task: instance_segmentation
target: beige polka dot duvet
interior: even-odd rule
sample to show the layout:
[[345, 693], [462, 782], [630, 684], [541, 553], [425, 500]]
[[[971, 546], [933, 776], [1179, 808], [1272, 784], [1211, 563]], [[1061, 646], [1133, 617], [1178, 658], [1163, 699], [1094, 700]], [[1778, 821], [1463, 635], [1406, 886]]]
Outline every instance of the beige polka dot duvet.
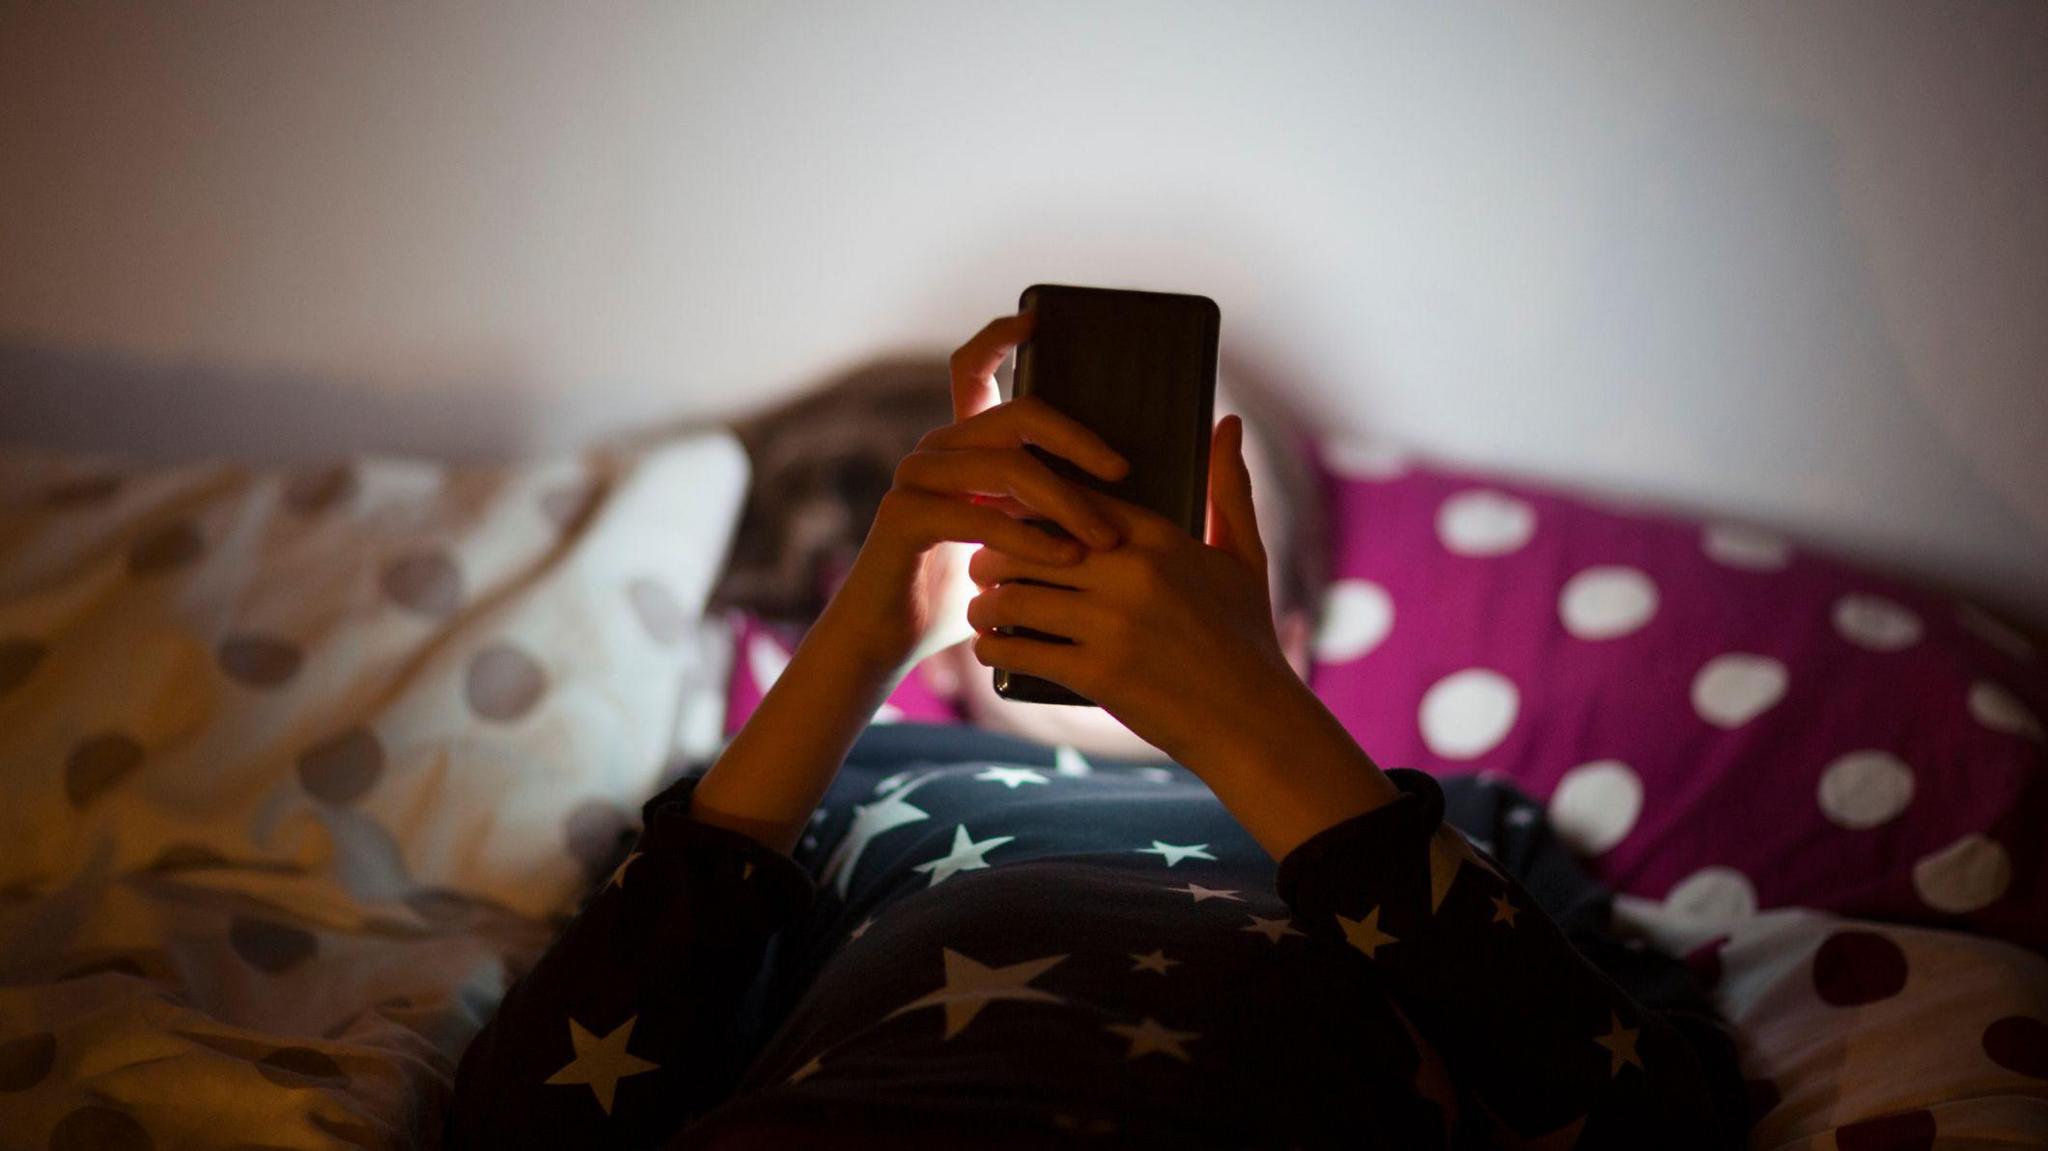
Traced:
[[321, 468], [266, 470], [224, 465], [143, 468], [24, 452], [0, 453], [0, 1091], [0, 1142], [31, 1147], [417, 1146], [432, 1134], [459, 1053], [519, 966], [530, 961], [669, 762], [716, 750], [731, 637], [700, 610], [725, 557], [748, 481], [745, 455], [730, 435], [710, 431], [639, 449], [499, 469], [367, 457]]

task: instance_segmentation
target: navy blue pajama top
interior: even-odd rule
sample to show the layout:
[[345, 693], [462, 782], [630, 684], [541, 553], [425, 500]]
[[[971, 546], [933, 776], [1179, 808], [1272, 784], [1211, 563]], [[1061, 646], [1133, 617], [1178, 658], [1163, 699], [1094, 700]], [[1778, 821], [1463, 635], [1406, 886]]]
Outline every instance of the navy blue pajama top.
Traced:
[[1747, 1125], [1733, 1046], [1681, 963], [1608, 934], [1610, 898], [1556, 843], [1538, 807], [1503, 783], [1393, 770], [1401, 798], [1315, 835], [1276, 865], [1196, 776], [1182, 768], [1103, 760], [976, 728], [908, 723], [872, 726], [859, 738], [794, 856], [689, 817], [692, 774], [646, 804], [644, 831], [464, 1055], [447, 1132], [452, 1147], [1100, 1146], [1105, 1147], [1739, 1147]]

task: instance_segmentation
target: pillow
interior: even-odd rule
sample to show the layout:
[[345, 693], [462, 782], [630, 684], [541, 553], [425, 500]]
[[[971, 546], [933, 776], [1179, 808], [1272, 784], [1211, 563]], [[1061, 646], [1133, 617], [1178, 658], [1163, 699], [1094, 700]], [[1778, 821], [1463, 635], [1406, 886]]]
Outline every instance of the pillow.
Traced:
[[2048, 950], [2048, 893], [2039, 831], [2048, 825], [2048, 760], [2040, 717], [2048, 712], [2048, 677], [2028, 639], [1966, 603], [1812, 553], [1764, 531], [1572, 496], [1544, 486], [1329, 444], [1323, 460], [1332, 494], [1333, 578], [1315, 645], [1314, 689], [1376, 760], [1438, 772], [1499, 771], [1548, 803], [1550, 816], [1599, 877], [1620, 890], [1733, 919], [1765, 907], [1802, 905], [1870, 918], [1967, 928]]
[[[734, 637], [735, 653], [727, 686], [724, 730], [728, 739], [744, 725], [789, 660], [797, 637], [785, 636], [752, 612], [732, 609], [720, 614]], [[929, 658], [919, 664], [899, 682], [875, 712], [871, 722], [884, 723], [907, 721], [949, 724], [964, 723], [964, 715], [955, 704], [931, 686], [947, 677], [930, 670], [936, 666]]]
[[228, 859], [320, 873], [355, 898], [401, 896], [417, 885], [462, 889], [538, 919], [563, 907], [655, 784], [677, 735], [704, 742], [704, 706], [678, 707], [694, 693], [721, 702], [722, 686], [705, 676], [701, 609], [735, 523], [748, 472], [743, 451], [722, 431], [635, 453], [605, 453], [512, 468], [450, 467], [418, 460], [377, 459], [303, 472], [215, 464], [127, 470], [17, 452], [0, 464], [0, 760], [10, 764], [10, 801], [0, 819], [0, 881], [42, 891], [93, 866], [124, 873], [173, 860]]
[[1927, 1151], [1936, 1146], [2048, 1146], [2048, 961], [2010, 945], [1956, 932], [1881, 924], [1803, 910], [1770, 910], [1726, 927], [1625, 896], [1616, 903], [1617, 924], [1687, 961], [1714, 996], [1719, 1013], [1734, 1027], [1755, 1118], [1750, 1144], [1754, 1148], [1832, 1147], [1842, 1151]]

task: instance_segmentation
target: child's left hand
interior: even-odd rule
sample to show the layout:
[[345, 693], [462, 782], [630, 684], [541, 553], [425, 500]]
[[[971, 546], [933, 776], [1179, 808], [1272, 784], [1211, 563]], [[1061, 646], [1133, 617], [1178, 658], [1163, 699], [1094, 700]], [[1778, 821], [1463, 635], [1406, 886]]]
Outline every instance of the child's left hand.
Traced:
[[[1058, 682], [1097, 703], [1137, 735], [1200, 775], [1203, 763], [1271, 737], [1262, 721], [1282, 711], [1272, 705], [1290, 693], [1307, 690], [1288, 663], [1276, 634], [1268, 584], [1266, 553], [1258, 531], [1243, 447], [1243, 422], [1233, 414], [1217, 423], [1210, 455], [1208, 543], [1196, 539], [1166, 517], [1095, 491], [1084, 494], [1118, 525], [1122, 541], [1110, 550], [1090, 550], [1075, 564], [1046, 564], [987, 549], [975, 552], [967, 571], [982, 591], [970, 601], [966, 615], [978, 634], [972, 650], [979, 663]], [[1075, 640], [1071, 645], [992, 633], [991, 628], [1019, 626]], [[1062, 586], [1044, 587], [1014, 582], [1023, 577]]]

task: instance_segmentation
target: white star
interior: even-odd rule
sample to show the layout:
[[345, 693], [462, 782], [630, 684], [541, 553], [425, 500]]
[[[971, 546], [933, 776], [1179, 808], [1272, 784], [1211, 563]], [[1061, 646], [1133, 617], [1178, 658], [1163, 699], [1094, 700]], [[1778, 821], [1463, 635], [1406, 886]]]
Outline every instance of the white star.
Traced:
[[1059, 1003], [1065, 1000], [1049, 992], [1026, 986], [1034, 979], [1066, 958], [1065, 954], [1026, 961], [999, 968], [990, 968], [949, 948], [942, 948], [945, 973], [945, 986], [889, 1013], [885, 1019], [927, 1006], [943, 1005], [947, 1017], [943, 1039], [950, 1039], [965, 1029], [987, 1003], [999, 999]]
[[1645, 1068], [1636, 1050], [1639, 1030], [1623, 1028], [1617, 1014], [1611, 1012], [1611, 1031], [1605, 1035], [1594, 1037], [1593, 1041], [1609, 1050], [1611, 1058], [1611, 1076], [1618, 1076], [1624, 1066], [1632, 1065], [1640, 1070]]
[[1062, 776], [1078, 777], [1090, 775], [1094, 769], [1088, 760], [1075, 748], [1070, 745], [1059, 745], [1055, 751], [1055, 771]]
[[1440, 826], [1428, 844], [1431, 893], [1431, 909], [1432, 915], [1439, 909], [1462, 866], [1469, 863], [1486, 871], [1505, 882], [1504, 878], [1484, 857], [1474, 850], [1467, 839], [1452, 825], [1445, 823]]
[[1169, 769], [1155, 766], [1144, 766], [1134, 769], [1137, 776], [1149, 782], [1161, 784], [1170, 784], [1173, 780], [1173, 774]]
[[1267, 919], [1254, 914], [1248, 917], [1253, 921], [1251, 925], [1240, 928], [1241, 931], [1263, 933], [1271, 942], [1278, 944], [1284, 936], [1291, 935], [1305, 937], [1305, 933], [1295, 928], [1289, 918]]
[[816, 1073], [821, 1069], [820, 1057], [814, 1056], [803, 1065], [786, 1080], [786, 1084], [796, 1084]]
[[1191, 882], [1183, 888], [1163, 888], [1166, 890], [1186, 893], [1191, 895], [1197, 904], [1211, 898], [1221, 898], [1234, 901], [1243, 901], [1236, 890], [1213, 890]]
[[810, 822], [815, 825], [824, 823], [828, 817], [828, 809], [822, 807], [815, 809], [810, 818]]
[[1000, 836], [977, 842], [973, 841], [964, 824], [957, 825], [951, 852], [942, 857], [916, 866], [912, 870], [931, 873], [930, 886], [934, 886], [958, 872], [965, 870], [985, 869], [990, 866], [983, 857], [991, 849], [1014, 840], [1014, 836]]
[[631, 1055], [625, 1050], [637, 1019], [636, 1014], [602, 1038], [595, 1037], [571, 1017], [569, 1027], [576, 1058], [543, 1082], [549, 1085], [587, 1084], [591, 1087], [603, 1112], [607, 1115], [611, 1113], [617, 1084], [620, 1079], [658, 1069], [657, 1064]]
[[617, 886], [622, 889], [626, 873], [633, 862], [642, 857], [643, 853], [635, 851], [629, 854], [613, 873], [607, 882], [607, 887]]
[[910, 770], [902, 770], [885, 777], [875, 785], [874, 794], [878, 795], [904, 786], [910, 779], [914, 773]]
[[978, 781], [990, 781], [1001, 782], [1010, 790], [1014, 791], [1019, 785], [1027, 783], [1046, 785], [1051, 781], [1045, 776], [1031, 768], [991, 766], [972, 778]]
[[1188, 846], [1177, 846], [1164, 843], [1155, 839], [1151, 848], [1134, 850], [1139, 853], [1159, 854], [1166, 859], [1168, 868], [1172, 867], [1185, 858], [1198, 858], [1215, 862], [1216, 857], [1206, 852], [1207, 844]]
[[820, 873], [820, 881], [834, 886], [841, 899], [845, 899], [855, 867], [872, 839], [891, 829], [929, 818], [928, 813], [904, 800], [925, 781], [919, 780], [874, 803], [857, 805], [850, 827]]
[[1178, 965], [1183, 961], [1173, 960], [1165, 957], [1162, 949], [1156, 949], [1147, 956], [1129, 952], [1129, 957], [1136, 961], [1132, 971], [1148, 970], [1167, 975], [1169, 966]]
[[849, 939], [859, 939], [873, 925], [874, 919], [872, 914], [864, 919], [861, 923], [849, 932]]
[[1199, 1039], [1199, 1033], [1177, 1031], [1166, 1028], [1148, 1015], [1140, 1025], [1116, 1024], [1106, 1025], [1106, 1029], [1130, 1039], [1130, 1047], [1126, 1054], [1126, 1059], [1134, 1059], [1149, 1053], [1163, 1053], [1187, 1063], [1192, 1060], [1181, 1044]]
[[1351, 920], [1341, 915], [1334, 916], [1345, 933], [1348, 943], [1370, 959], [1376, 958], [1376, 952], [1380, 947], [1398, 942], [1397, 938], [1381, 930], [1378, 925], [1380, 907], [1374, 906], [1361, 920]]

